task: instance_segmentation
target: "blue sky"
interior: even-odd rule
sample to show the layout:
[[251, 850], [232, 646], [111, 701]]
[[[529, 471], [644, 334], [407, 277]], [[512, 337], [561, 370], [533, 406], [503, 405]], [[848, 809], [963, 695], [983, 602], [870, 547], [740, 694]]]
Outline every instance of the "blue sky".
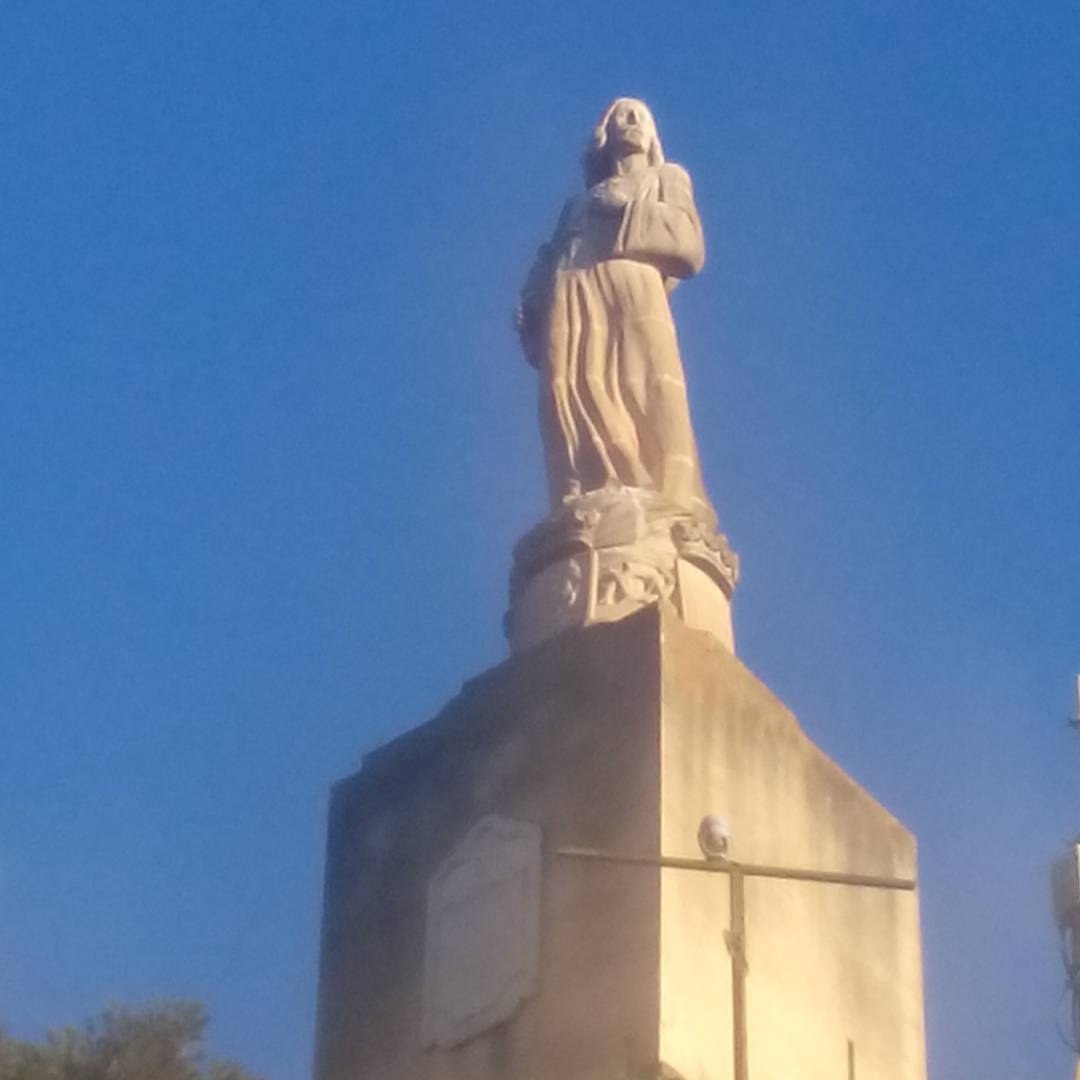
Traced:
[[1079, 664], [1080, 410], [1080, 8], [1069, 2], [679, 3], [422, 4], [6, 0], [0, 11], [0, 873], [0, 1025], [28, 1038], [114, 1002], [187, 994], [209, 1003], [213, 1048], [279, 1080], [300, 1080], [310, 1069], [326, 791], [366, 750], [432, 715], [463, 681], [505, 656], [500, 628], [511, 545], [545, 509], [532, 373], [519, 358], [509, 318], [530, 259], [577, 180], [581, 141], [611, 96], [639, 94], [653, 105], [668, 154], [693, 172], [710, 262], [674, 299], [707, 485], [744, 566], [735, 609], [739, 656], [795, 710], [810, 735], [915, 831], [920, 841], [929, 1057], [934, 1080], [1068, 1076], [1069, 1058], [1054, 1029], [1061, 979], [1047, 896], [1047, 863], [1080, 825], [1080, 747], [1064, 725]]

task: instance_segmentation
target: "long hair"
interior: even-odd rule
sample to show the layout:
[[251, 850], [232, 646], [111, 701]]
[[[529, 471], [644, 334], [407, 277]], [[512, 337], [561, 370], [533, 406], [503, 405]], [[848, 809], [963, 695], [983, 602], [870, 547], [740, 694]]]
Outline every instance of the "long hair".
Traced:
[[614, 111], [621, 103], [632, 103], [640, 108], [647, 116], [654, 135], [646, 151], [649, 164], [654, 167], [663, 163], [665, 159], [662, 146], [651, 110], [639, 99], [627, 97], [620, 97], [611, 102], [605, 110], [587, 143], [582, 162], [586, 189], [611, 176], [611, 166], [607, 144], [608, 139], [607, 128]]

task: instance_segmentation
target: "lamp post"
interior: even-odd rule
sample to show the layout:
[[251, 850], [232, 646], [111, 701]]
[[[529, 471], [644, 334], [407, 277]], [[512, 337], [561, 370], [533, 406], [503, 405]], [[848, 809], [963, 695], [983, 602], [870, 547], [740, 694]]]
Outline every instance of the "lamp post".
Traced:
[[[559, 848], [554, 852], [559, 857], [624, 865], [729, 875], [730, 923], [725, 938], [731, 959], [734, 1080], [749, 1080], [748, 1032], [746, 999], [747, 947], [745, 896], [745, 880], [752, 877], [768, 878], [900, 891], [914, 891], [917, 883], [912, 879], [740, 862], [727, 857], [727, 835], [721, 819], [707, 816], [702, 822], [698, 838], [705, 856], [701, 859], [668, 856], [642, 857], [574, 847]], [[854, 1045], [848, 1042], [848, 1080], [854, 1080]]]

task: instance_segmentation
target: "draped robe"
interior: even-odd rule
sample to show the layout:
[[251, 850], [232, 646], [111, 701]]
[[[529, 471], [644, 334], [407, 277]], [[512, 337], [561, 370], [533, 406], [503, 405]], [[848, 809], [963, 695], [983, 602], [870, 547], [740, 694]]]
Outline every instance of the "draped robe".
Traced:
[[[523, 293], [526, 348], [540, 372], [540, 418], [552, 504], [556, 509], [568, 497], [614, 484], [651, 489], [715, 527], [716, 517], [703, 487], [681, 359], [667, 295], [679, 280], [697, 272], [705, 261], [703, 236], [688, 174], [678, 165], [666, 163], [625, 176], [608, 178], [566, 204], [551, 244], [542, 247]], [[613, 201], [608, 196], [613, 186], [619, 196]]]

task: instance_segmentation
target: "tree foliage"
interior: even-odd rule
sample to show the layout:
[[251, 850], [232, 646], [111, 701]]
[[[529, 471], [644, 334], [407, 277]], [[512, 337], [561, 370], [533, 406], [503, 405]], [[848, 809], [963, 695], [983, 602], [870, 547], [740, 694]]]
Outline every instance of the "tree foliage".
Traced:
[[260, 1080], [237, 1065], [208, 1059], [202, 1046], [208, 1017], [203, 1006], [197, 1002], [169, 1001], [140, 1009], [112, 1008], [80, 1028], [70, 1027], [51, 1031], [41, 1045], [10, 1039], [0, 1031], [0, 1080]]

